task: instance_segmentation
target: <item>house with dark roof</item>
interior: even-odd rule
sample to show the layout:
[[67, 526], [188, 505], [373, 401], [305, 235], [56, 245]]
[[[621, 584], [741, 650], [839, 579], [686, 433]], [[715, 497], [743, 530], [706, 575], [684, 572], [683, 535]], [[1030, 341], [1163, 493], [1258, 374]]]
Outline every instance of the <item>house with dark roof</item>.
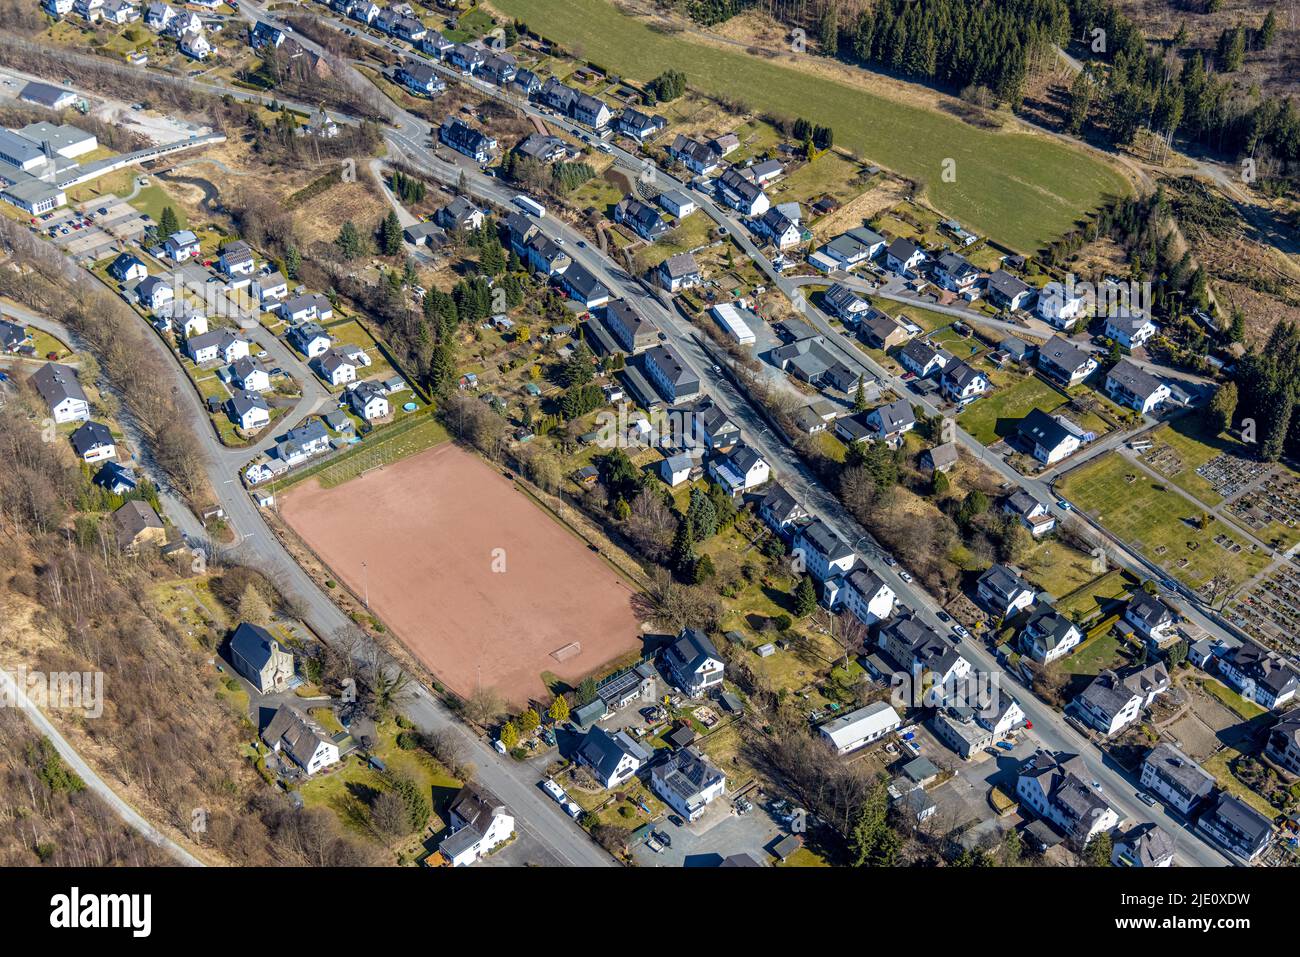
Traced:
[[291, 705], [285, 704], [278, 709], [262, 735], [263, 742], [274, 752], [287, 756], [309, 776], [338, 762], [340, 758], [338, 746], [316, 719]]
[[1139, 719], [1143, 710], [1149, 707], [1157, 696], [1168, 691], [1169, 685], [1168, 672], [1163, 662], [1156, 663], [1123, 676], [1112, 670], [1104, 670], [1070, 703], [1069, 710], [1108, 738]]
[[732, 166], [715, 181], [715, 192], [718, 199], [731, 208], [746, 216], [760, 216], [770, 208], [770, 200], [760, 186], [746, 179], [738, 168]]
[[869, 308], [857, 314], [858, 335], [868, 347], [884, 351], [907, 342], [913, 334], [909, 328], [894, 318], [874, 307]]
[[1197, 822], [1197, 831], [1218, 845], [1246, 862], [1254, 861], [1266, 850], [1273, 838], [1273, 825], [1271, 821], [1240, 799], [1226, 792], [1221, 791], [1210, 807], [1202, 813]]
[[96, 474], [93, 479], [93, 483], [115, 495], [124, 495], [135, 491], [138, 486], [138, 481], [133, 471], [113, 461], [108, 461]]
[[135, 255], [123, 252], [116, 257], [107, 269], [111, 277], [124, 283], [143, 279], [148, 276], [148, 270], [145, 264]]
[[958, 361], [945, 365], [940, 375], [940, 386], [945, 397], [951, 401], [960, 405], [968, 404], [983, 395], [989, 388], [989, 380], [986, 374], [976, 369], [965, 362]]
[[772, 530], [782, 535], [788, 535], [795, 526], [810, 515], [806, 509], [795, 499], [791, 493], [778, 483], [773, 482], [768, 488], [758, 509], [759, 516]]
[[658, 115], [646, 113], [631, 107], [627, 107], [621, 112], [614, 125], [615, 131], [632, 138], [641, 143], [645, 143], [667, 127], [667, 122], [665, 118]]
[[166, 532], [164, 524], [152, 506], [145, 502], [133, 500], [124, 504], [112, 513], [116, 541], [121, 550], [129, 553], [137, 550], [145, 544], [160, 547], [166, 543]]
[[620, 730], [612, 734], [595, 725], [586, 734], [576, 750], [575, 757], [578, 763], [589, 769], [601, 786], [608, 789], [623, 783], [632, 778], [641, 767], [650, 760], [650, 755], [624, 731]]
[[973, 287], [980, 274], [979, 269], [973, 265], [963, 256], [954, 252], [944, 252], [936, 260], [934, 266], [934, 276], [939, 285], [953, 292], [961, 293]]
[[1022, 419], [1017, 431], [1018, 439], [1036, 460], [1047, 465], [1055, 464], [1077, 451], [1081, 443], [1080, 437], [1067, 428], [1056, 418], [1036, 408]]
[[697, 175], [707, 175], [715, 171], [721, 165], [722, 153], [712, 146], [679, 133], [668, 149], [669, 155], [681, 163]]
[[838, 593], [844, 606], [865, 625], [873, 625], [890, 617], [894, 610], [896, 595], [892, 589], [876, 572], [865, 566], [860, 566], [853, 569], [843, 580], [843, 586]]
[[446, 91], [446, 83], [435, 69], [426, 63], [412, 59], [405, 62], [396, 70], [395, 79], [410, 92], [422, 96], [433, 97]]
[[889, 269], [900, 275], [916, 269], [925, 261], [926, 255], [919, 245], [909, 239], [902, 237], [897, 237], [885, 248], [885, 261]]
[[470, 157], [480, 164], [489, 163], [498, 146], [495, 139], [472, 127], [458, 118], [448, 117], [439, 128], [439, 141], [460, 153]]
[[1291, 775], [1300, 776], [1300, 709], [1293, 709], [1280, 717], [1269, 732], [1263, 755]]
[[532, 132], [515, 146], [514, 151], [518, 155], [549, 164], [565, 159], [569, 153], [569, 145], [562, 139], [554, 135]]
[[716, 648], [706, 634], [695, 628], [686, 628], [681, 631], [676, 639], [665, 648], [663, 659], [675, 686], [691, 697], [701, 697], [713, 688], [720, 687], [723, 681], [725, 665]]
[[1149, 752], [1142, 765], [1140, 783], [1149, 792], [1177, 810], [1185, 816], [1189, 816], [1214, 791], [1216, 784], [1214, 777], [1207, 772], [1180, 750], [1168, 742], [1161, 742]]
[[659, 283], [667, 290], [673, 293], [700, 284], [703, 280], [700, 268], [690, 253], [680, 253], [665, 259], [659, 266], [656, 273]]
[[892, 671], [912, 676], [913, 681], [927, 675], [933, 678], [932, 689], [937, 704], [947, 697], [945, 689], [951, 688], [955, 682], [971, 674], [970, 662], [960, 655], [954, 645], [941, 636], [917, 617], [913, 611], [908, 610], [882, 625], [877, 635], [877, 644], [883, 654], [896, 666]]
[[1019, 635], [1020, 650], [1041, 664], [1049, 663], [1067, 655], [1082, 641], [1082, 632], [1070, 619], [1060, 613], [1049, 602], [1040, 602], [1031, 612]]
[[932, 474], [939, 472], [947, 473], [959, 462], [959, 452], [955, 441], [950, 441], [923, 451], [920, 458], [921, 467]]
[[708, 468], [710, 476], [730, 497], [735, 498], [760, 487], [769, 480], [771, 473], [770, 466], [754, 448], [741, 443], [725, 456], [714, 457], [709, 463]]
[[259, 393], [240, 390], [235, 393], [226, 403], [227, 412], [230, 419], [246, 433], [255, 433], [270, 424], [270, 410], [266, 401]]
[[1118, 824], [1119, 816], [1100, 793], [1089, 785], [1090, 775], [1079, 755], [1040, 749], [1020, 767], [1017, 773], [1016, 794], [1021, 800], [1023, 810], [1030, 810], [1055, 826], [1080, 851], [1097, 835], [1110, 830]]
[[999, 563], [992, 566], [981, 575], [977, 584], [977, 599], [988, 610], [1000, 618], [1005, 618], [1031, 606], [1036, 593], [1035, 589], [1015, 570], [1008, 565]]
[[822, 519], [818, 518], [810, 523], [799, 528], [794, 537], [793, 552], [812, 576], [820, 581], [825, 581], [850, 571], [856, 561], [856, 554], [851, 546]]
[[1023, 488], [1019, 488], [1006, 497], [1001, 506], [1003, 513], [1015, 515], [1034, 538], [1038, 538], [1050, 532], [1056, 527], [1056, 518], [1050, 513], [1050, 508]]
[[867, 300], [842, 283], [835, 283], [823, 294], [822, 302], [826, 311], [849, 325], [857, 325], [872, 308]]
[[706, 756], [695, 747], [687, 746], [676, 751], [665, 760], [655, 763], [651, 768], [650, 783], [652, 791], [689, 823], [700, 818], [711, 801], [724, 794], [726, 785], [725, 774], [708, 760]]
[[1003, 269], [998, 269], [989, 276], [987, 282], [987, 296], [993, 304], [1013, 311], [1019, 309], [1029, 301], [1033, 292], [1032, 288], [1022, 280]]
[[858, 375], [844, 363], [824, 344], [820, 335], [791, 342], [772, 349], [769, 354], [773, 364], [808, 384], [820, 388], [831, 388], [846, 393], [854, 389], [858, 380]]
[[625, 352], [635, 354], [653, 346], [657, 338], [657, 329], [630, 301], [620, 298], [609, 302], [599, 314], [597, 319]]
[[908, 371], [920, 378], [926, 378], [942, 369], [951, 361], [955, 361], [952, 355], [945, 350], [922, 340], [913, 340], [905, 345], [899, 353], [899, 361]]
[[1175, 850], [1174, 840], [1167, 832], [1154, 823], [1146, 823], [1135, 826], [1114, 839], [1111, 865], [1118, 867], [1172, 867]]
[[901, 445], [903, 435], [913, 429], [916, 423], [914, 411], [910, 403], [904, 399], [899, 399], [869, 411], [864, 418], [864, 423], [870, 431], [871, 438], [877, 441], [883, 441], [895, 448]]
[[1134, 593], [1125, 610], [1123, 618], [1125, 622], [1132, 626], [1135, 632], [1155, 646], [1162, 646], [1173, 638], [1176, 617], [1172, 611], [1160, 598], [1140, 589]]
[[614, 219], [616, 223], [626, 225], [642, 238], [650, 242], [655, 242], [670, 230], [668, 224], [656, 209], [631, 196], [626, 196], [616, 204], [614, 210]]
[[135, 286], [135, 294], [139, 302], [145, 309], [157, 313], [164, 306], [175, 298], [175, 292], [170, 284], [162, 278], [157, 276], [147, 276]]
[[870, 261], [884, 249], [886, 244], [884, 238], [878, 233], [865, 227], [859, 227], [850, 230], [834, 238], [820, 248], [816, 255], [827, 263], [828, 267], [847, 271]]
[[1240, 646], [1224, 650], [1218, 660], [1218, 670], [1231, 686], [1249, 701], [1270, 710], [1279, 707], [1295, 697], [1298, 686], [1297, 674], [1287, 660], [1275, 651], [1267, 650], [1254, 642], [1244, 641]]
[[474, 782], [465, 785], [447, 807], [448, 831], [438, 846], [438, 855], [452, 867], [468, 866], [480, 860], [511, 837], [515, 831], [515, 819], [503, 802], [488, 790]]
[[48, 362], [34, 373], [29, 381], [45, 403], [56, 424], [90, 420], [90, 407], [86, 395], [79, 383], [74, 370], [64, 365]]
[[294, 657], [264, 628], [253, 623], [244, 622], [237, 627], [229, 642], [229, 659], [236, 672], [250, 682], [259, 694], [287, 691], [294, 674]]
[[641, 354], [642, 366], [662, 398], [669, 402], [674, 402], [693, 397], [700, 392], [700, 382], [698, 377], [671, 346], [664, 344], [655, 346]]
[[1123, 359], [1107, 372], [1105, 387], [1107, 394], [1118, 404], [1146, 414], [1153, 412], [1171, 398], [1172, 390], [1164, 381], [1141, 368], [1128, 359]]
[[1127, 307], [1120, 307], [1106, 317], [1104, 334], [1126, 349], [1132, 350], [1141, 347], [1155, 335], [1158, 330], [1157, 324], [1145, 313], [1133, 310]]
[[1097, 362], [1087, 350], [1060, 336], [1056, 336], [1038, 349], [1038, 368], [1050, 377], [1067, 386], [1072, 386], [1084, 381], [1097, 367]]
[[116, 447], [110, 430], [102, 423], [87, 421], [75, 430], [69, 437], [73, 450], [82, 461], [93, 463], [116, 457]]

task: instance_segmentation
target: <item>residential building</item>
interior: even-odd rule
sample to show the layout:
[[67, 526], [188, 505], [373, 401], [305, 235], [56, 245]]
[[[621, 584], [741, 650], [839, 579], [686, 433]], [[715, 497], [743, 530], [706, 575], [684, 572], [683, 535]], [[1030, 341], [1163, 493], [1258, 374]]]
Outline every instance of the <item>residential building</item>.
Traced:
[[916, 422], [914, 411], [910, 403], [904, 399], [899, 399], [871, 410], [866, 415], [864, 421], [874, 440], [884, 442], [893, 447], [898, 447], [903, 442], [902, 435], [914, 429]]
[[198, 255], [200, 251], [200, 244], [195, 234], [187, 229], [174, 233], [166, 239], [163, 245], [165, 254], [174, 261], [183, 262]]
[[31, 346], [31, 336], [23, 325], [5, 320], [0, 317], [0, 354], [12, 354]]
[[148, 270], [144, 263], [137, 257], [129, 253], [124, 252], [117, 256], [108, 268], [109, 275], [120, 282], [125, 283], [145, 279], [148, 275]]
[[724, 676], [725, 664], [708, 636], [698, 629], [686, 628], [681, 631], [676, 639], [664, 649], [664, 662], [675, 686], [690, 697], [701, 697], [714, 687], [721, 687]]
[[921, 340], [913, 340], [903, 347], [899, 354], [899, 361], [908, 371], [919, 378], [926, 378], [942, 369], [951, 361], [956, 361], [948, 351]]
[[1300, 709], [1293, 709], [1282, 716], [1270, 730], [1263, 753], [1271, 761], [1292, 775], [1300, 775]]
[[1046, 465], [1052, 465], [1070, 456], [1079, 449], [1081, 442], [1080, 437], [1064, 426], [1059, 419], [1035, 408], [1021, 421], [1017, 431], [1018, 440], [1026, 447], [1034, 459]]
[[241, 389], [254, 392], [264, 392], [270, 389], [270, 376], [261, 361], [246, 355], [232, 363], [230, 369], [232, 381]]
[[1172, 392], [1169, 386], [1156, 376], [1149, 373], [1127, 359], [1123, 359], [1108, 371], [1105, 383], [1106, 392], [1117, 404], [1134, 409], [1145, 415], [1156, 410], [1171, 398]]
[[1044, 601], [1039, 603], [1031, 612], [1020, 633], [1019, 642], [1021, 651], [1040, 663], [1045, 664], [1059, 659], [1070, 653], [1082, 640], [1082, 632], [1070, 619], [1060, 613], [1049, 603]]
[[560, 275], [559, 284], [573, 302], [581, 304], [585, 309], [592, 309], [606, 304], [612, 299], [612, 293], [606, 286], [581, 264], [573, 263]]
[[1111, 830], [1118, 824], [1118, 815], [1097, 790], [1089, 785], [1090, 776], [1080, 756], [1064, 752], [1053, 752], [1040, 749], [1017, 771], [1016, 791], [1024, 806], [1060, 829], [1076, 848], [1082, 849], [1098, 834]]
[[1161, 599], [1139, 588], [1128, 603], [1123, 616], [1124, 621], [1131, 625], [1136, 633], [1154, 645], [1161, 646], [1172, 638], [1176, 619], [1175, 615]]
[[698, 820], [710, 802], [725, 793], [726, 781], [724, 773], [715, 766], [695, 747], [689, 746], [678, 750], [664, 760], [651, 767], [650, 782], [652, 791], [688, 823]]
[[655, 208], [628, 195], [616, 204], [614, 210], [614, 222], [627, 226], [643, 239], [654, 243], [670, 230], [668, 224]]
[[438, 210], [434, 217], [436, 224], [452, 232], [471, 232], [481, 228], [486, 218], [485, 212], [475, 204], [465, 197], [456, 197], [449, 203]]
[[226, 364], [232, 364], [238, 360], [250, 356], [249, 342], [228, 328], [221, 328], [202, 334], [189, 337], [185, 343], [186, 353], [193, 362], [200, 365], [212, 361], [219, 361]]
[[896, 273], [901, 274], [916, 270], [927, 259], [924, 251], [913, 241], [899, 236], [891, 242], [885, 250], [885, 261], [889, 269]]
[[762, 486], [770, 479], [771, 472], [769, 464], [750, 446], [741, 444], [737, 446], [729, 455], [712, 459], [708, 466], [710, 476], [730, 497], [735, 498]]
[[690, 253], [682, 253], [669, 257], [660, 264], [657, 271], [658, 281], [665, 289], [672, 293], [701, 284], [703, 276], [699, 267]]
[[770, 207], [753, 224], [754, 231], [759, 235], [768, 238], [778, 250], [786, 250], [799, 245], [803, 238], [804, 232], [800, 225], [800, 220], [787, 214], [783, 207]]
[[329, 451], [331, 444], [329, 434], [321, 420], [313, 418], [305, 423], [288, 431], [276, 446], [276, 457], [292, 468], [313, 457]]
[[866, 314], [873, 310], [867, 300], [842, 283], [835, 283], [824, 293], [822, 301], [824, 309], [832, 315], [840, 319], [847, 325], [857, 325]]
[[931, 727], [936, 737], [966, 760], [993, 744], [994, 736], [990, 730], [975, 720], [975, 710], [968, 707], [950, 707], [938, 710], [931, 723]]
[[1112, 670], [1103, 670], [1071, 703], [1071, 709], [1083, 720], [1106, 736], [1112, 736], [1138, 719], [1144, 709], [1149, 707], [1157, 696], [1167, 691], [1169, 686], [1168, 672], [1162, 661], [1122, 677]]
[[884, 238], [879, 234], [865, 227], [859, 227], [850, 230], [834, 238], [819, 249], [817, 255], [825, 259], [830, 267], [847, 271], [870, 261], [884, 249], [886, 244]]
[[1249, 701], [1270, 710], [1278, 707], [1293, 699], [1297, 690], [1297, 675], [1288, 662], [1279, 654], [1246, 640], [1238, 647], [1225, 650], [1218, 659], [1219, 672], [1233, 688]]
[[942, 392], [948, 400], [961, 405], [967, 404], [983, 395], [989, 388], [988, 376], [964, 362], [958, 361], [945, 365], [940, 375], [940, 384]]
[[244, 622], [238, 625], [229, 642], [229, 658], [234, 670], [252, 684], [258, 694], [287, 691], [294, 676], [294, 657], [264, 628], [256, 624]]
[[644, 368], [660, 395], [669, 402], [679, 401], [697, 395], [701, 389], [699, 379], [681, 357], [672, 347], [665, 344], [655, 346], [642, 354]]
[[497, 148], [496, 140], [477, 130], [457, 118], [447, 118], [439, 129], [439, 139], [442, 143], [482, 164], [489, 162]]
[[645, 113], [629, 106], [621, 112], [615, 123], [615, 131], [643, 143], [653, 138], [667, 126], [667, 121], [663, 116]]
[[715, 185], [716, 195], [721, 202], [745, 216], [760, 216], [770, 208], [770, 200], [760, 186], [747, 180], [736, 167], [731, 167], [716, 180]]
[[340, 758], [338, 746], [320, 724], [312, 717], [292, 705], [285, 704], [278, 709], [262, 735], [263, 740], [272, 751], [287, 756], [309, 776], [338, 762]]
[[116, 447], [110, 430], [102, 423], [87, 421], [70, 434], [69, 439], [74, 451], [81, 460], [91, 464], [116, 457]]
[[567, 143], [562, 139], [556, 136], [533, 132], [518, 143], [514, 150], [516, 154], [547, 164], [554, 163], [564, 159], [569, 155], [569, 148]]
[[1051, 532], [1056, 526], [1056, 518], [1051, 514], [1049, 506], [1037, 499], [1025, 489], [1017, 489], [1004, 500], [1001, 508], [1003, 513], [1015, 515], [1035, 539]]
[[1063, 331], [1070, 331], [1084, 314], [1085, 301], [1083, 297], [1076, 294], [1057, 281], [1047, 283], [1039, 292], [1036, 309], [1038, 315], [1054, 327]]
[[480, 860], [512, 837], [515, 831], [515, 819], [503, 802], [480, 785], [471, 783], [465, 785], [448, 806], [448, 832], [439, 845], [437, 854], [452, 867], [468, 866]]
[[919, 689], [929, 683], [939, 698], [946, 698], [946, 689], [971, 673], [970, 662], [958, 653], [956, 647], [916, 617], [915, 613], [909, 610], [882, 626], [877, 635], [877, 646], [897, 667], [898, 671], [911, 676], [914, 689]]
[[585, 93], [578, 93], [571, 105], [571, 114], [573, 119], [590, 127], [594, 130], [602, 129], [608, 125], [612, 117], [612, 113], [607, 105], [603, 100]]
[[43, 400], [56, 424], [85, 421], [90, 419], [90, 407], [87, 397], [79, 383], [74, 370], [66, 366], [49, 362], [36, 371], [29, 380]]
[[997, 698], [976, 711], [976, 721], [992, 733], [994, 740], [1000, 740], [1026, 721], [1025, 713], [1015, 698], [998, 688], [995, 692]]
[[862, 623], [869, 626], [888, 619], [893, 613], [896, 599], [895, 593], [876, 572], [864, 566], [853, 569], [844, 579], [844, 586], [840, 592], [845, 607]]
[[171, 285], [159, 276], [147, 276], [138, 283], [135, 289], [135, 293], [140, 305], [151, 312], [158, 313], [165, 305], [174, 300], [175, 293]]
[[251, 434], [258, 431], [270, 424], [270, 410], [266, 401], [258, 392], [238, 391], [227, 402], [227, 412], [230, 418], [243, 432]]
[[268, 309], [272, 305], [287, 295], [288, 290], [286, 278], [278, 271], [273, 271], [255, 279], [252, 284], [253, 292], [258, 296], [259, 302], [263, 309]]
[[698, 207], [697, 203], [687, 194], [678, 190], [666, 190], [658, 194], [656, 200], [665, 211], [679, 220], [683, 219], [696, 211]]
[[136, 552], [142, 546], [160, 547], [166, 543], [166, 532], [164, 524], [158, 514], [148, 503], [137, 500], [132, 500], [124, 504], [112, 513], [116, 541], [121, 551], [129, 553]]
[[1146, 823], [1135, 826], [1114, 839], [1111, 864], [1118, 867], [1172, 867], [1175, 850], [1174, 840], [1167, 832], [1154, 823]]
[[1126, 349], [1133, 350], [1145, 345], [1158, 331], [1158, 325], [1145, 313], [1134, 311], [1126, 307], [1121, 307], [1105, 319], [1105, 335]]
[[617, 299], [608, 303], [599, 317], [601, 322], [625, 352], [635, 354], [643, 351], [654, 345], [657, 337], [657, 330], [654, 324], [647, 319], [627, 299]]
[[977, 587], [977, 598], [984, 607], [1001, 618], [1006, 618], [1028, 607], [1033, 601], [1036, 593], [1032, 585], [1023, 578], [1010, 566], [1000, 563], [992, 566], [979, 577]]
[[578, 763], [588, 768], [603, 788], [612, 788], [631, 779], [642, 766], [650, 760], [650, 755], [624, 731], [620, 730], [612, 734], [595, 725], [589, 730], [578, 747], [575, 756]]
[[397, 69], [395, 77], [399, 83], [412, 93], [422, 96], [434, 97], [446, 91], [446, 83], [432, 66], [417, 60], [408, 60]]
[[1143, 763], [1140, 781], [1143, 788], [1185, 816], [1190, 816], [1203, 800], [1209, 798], [1216, 786], [1215, 778], [1205, 771], [1180, 750], [1167, 742], [1161, 742], [1150, 751]]
[[[713, 147], [693, 139], [682, 134], [678, 134], [668, 151], [671, 156], [680, 162], [697, 175], [708, 175], [719, 168], [723, 156]], [[546, 96], [544, 87], [543, 96]]]
[[889, 704], [881, 700], [838, 717], [820, 726], [818, 731], [841, 755], [848, 754], [882, 738], [900, 728], [903, 720]]
[[1272, 839], [1273, 829], [1271, 821], [1240, 799], [1226, 792], [1220, 791], [1211, 806], [1202, 813], [1197, 823], [1197, 831], [1239, 858], [1248, 862], [1255, 860], [1266, 850]]
[[777, 483], [772, 483], [768, 488], [758, 509], [759, 516], [772, 530], [786, 537], [798, 523], [809, 517], [809, 513], [784, 487]]
[[979, 269], [970, 263], [965, 257], [953, 252], [945, 252], [936, 259], [934, 269], [935, 279], [942, 287], [956, 293], [962, 293], [973, 287], [980, 274]]
[[772, 349], [769, 355], [773, 364], [801, 380], [818, 388], [831, 388], [847, 393], [854, 389], [858, 380], [858, 375], [837, 357], [835, 353], [824, 344], [821, 336], [813, 336], [788, 343]]
[[1032, 293], [1031, 288], [1025, 282], [1002, 269], [998, 269], [990, 275], [987, 281], [987, 296], [994, 305], [1014, 311], [1019, 309], [1027, 303]]
[[388, 417], [392, 408], [384, 391], [373, 382], [364, 381], [351, 385], [346, 393], [348, 404], [358, 416], [369, 422]]
[[286, 336], [289, 343], [302, 354], [310, 359], [322, 355], [331, 348], [333, 340], [323, 327], [317, 321], [305, 321], [289, 330]]
[[[913, 334], [910, 328], [896, 319], [873, 307], [870, 307], [864, 311], [855, 314], [854, 318], [858, 325], [858, 335], [868, 347], [885, 351], [908, 342]], [[833, 286], [827, 297], [835, 290]]]
[[799, 559], [810, 574], [819, 581], [825, 581], [850, 571], [855, 563], [857, 557], [852, 547], [821, 519], [817, 519], [796, 531], [793, 544], [793, 554]]
[[1086, 379], [1097, 367], [1097, 362], [1088, 352], [1071, 341], [1057, 335], [1040, 347], [1038, 354], [1038, 367], [1050, 377], [1067, 386], [1074, 386]]

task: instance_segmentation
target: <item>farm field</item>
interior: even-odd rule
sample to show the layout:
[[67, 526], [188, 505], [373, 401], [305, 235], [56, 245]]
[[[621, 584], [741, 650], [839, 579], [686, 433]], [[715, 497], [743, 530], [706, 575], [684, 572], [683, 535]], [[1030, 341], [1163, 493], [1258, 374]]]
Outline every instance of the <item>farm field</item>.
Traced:
[[[647, 81], [666, 68], [685, 70], [690, 85], [706, 93], [727, 96], [743, 89], [750, 110], [799, 117], [833, 126], [837, 144], [869, 160], [929, 184], [931, 201], [944, 212], [1014, 248], [1028, 253], [1071, 227], [1081, 212], [1097, 207], [1105, 196], [1127, 193], [1125, 179], [1101, 161], [1040, 136], [983, 131], [940, 113], [898, 103], [847, 84], [740, 53], [722, 50], [675, 35], [662, 34], [618, 12], [608, 0], [493, 0], [492, 6], [569, 49], [581, 49], [585, 57], [636, 80]], [[954, 160], [958, 172], [954, 183], [941, 181], [943, 161]]]
[[[1224, 575], [1236, 583], [1244, 582], [1267, 566], [1270, 557], [1262, 551], [1255, 551], [1224, 522], [1211, 521], [1205, 529], [1198, 527], [1196, 509], [1178, 494], [1155, 480], [1112, 451], [1066, 476], [1059, 486], [1064, 496], [1115, 534], [1194, 589], [1200, 587], [1215, 576]], [[1214, 540], [1218, 537], [1229, 547], [1223, 547]]]
[[453, 691], [466, 696], [480, 686], [493, 687], [515, 706], [548, 695], [541, 673], [547, 672], [574, 684], [604, 664], [640, 646], [640, 626], [630, 606], [633, 589], [571, 533], [535, 505], [508, 480], [471, 455], [448, 442], [329, 489], [316, 480], [297, 485], [280, 500], [281, 515], [336, 574], [382, 618], [410, 651]]

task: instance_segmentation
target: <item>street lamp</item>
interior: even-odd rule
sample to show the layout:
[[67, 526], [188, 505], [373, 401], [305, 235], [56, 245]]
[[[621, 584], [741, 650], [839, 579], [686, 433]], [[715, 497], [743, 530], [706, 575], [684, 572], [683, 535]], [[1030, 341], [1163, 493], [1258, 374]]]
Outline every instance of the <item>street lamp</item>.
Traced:
[[362, 560], [363, 578], [363, 603], [366, 608], [369, 609], [368, 596], [368, 563]]

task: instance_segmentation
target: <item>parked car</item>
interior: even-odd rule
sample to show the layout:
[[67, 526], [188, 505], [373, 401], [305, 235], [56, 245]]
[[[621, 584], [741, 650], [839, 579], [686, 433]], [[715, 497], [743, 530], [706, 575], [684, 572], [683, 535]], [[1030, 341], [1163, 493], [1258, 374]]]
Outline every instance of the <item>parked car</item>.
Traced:
[[1150, 807], [1153, 807], [1157, 804], [1156, 799], [1146, 792], [1140, 791], [1136, 793], [1137, 798]]
[[583, 812], [581, 807], [576, 802], [569, 800], [565, 803], [564, 807], [566, 811], [572, 818], [576, 820], [581, 817]]
[[899, 576], [904, 582], [909, 583], [913, 582], [913, 578], [908, 572], [904, 570], [899, 572]]
[[952, 627], [952, 632], [960, 638], [967, 639], [971, 637], [969, 632], [965, 627], [958, 623], [954, 623]]
[[951, 616], [943, 610], [937, 610], [936, 615], [940, 621], [947, 623], [952, 621]]
[[543, 782], [543, 789], [556, 801], [563, 804], [566, 798], [564, 791], [553, 779], [549, 778]]
[[507, 749], [504, 744], [500, 739], [493, 739], [493, 747], [498, 753], [503, 755], [507, 753]]

